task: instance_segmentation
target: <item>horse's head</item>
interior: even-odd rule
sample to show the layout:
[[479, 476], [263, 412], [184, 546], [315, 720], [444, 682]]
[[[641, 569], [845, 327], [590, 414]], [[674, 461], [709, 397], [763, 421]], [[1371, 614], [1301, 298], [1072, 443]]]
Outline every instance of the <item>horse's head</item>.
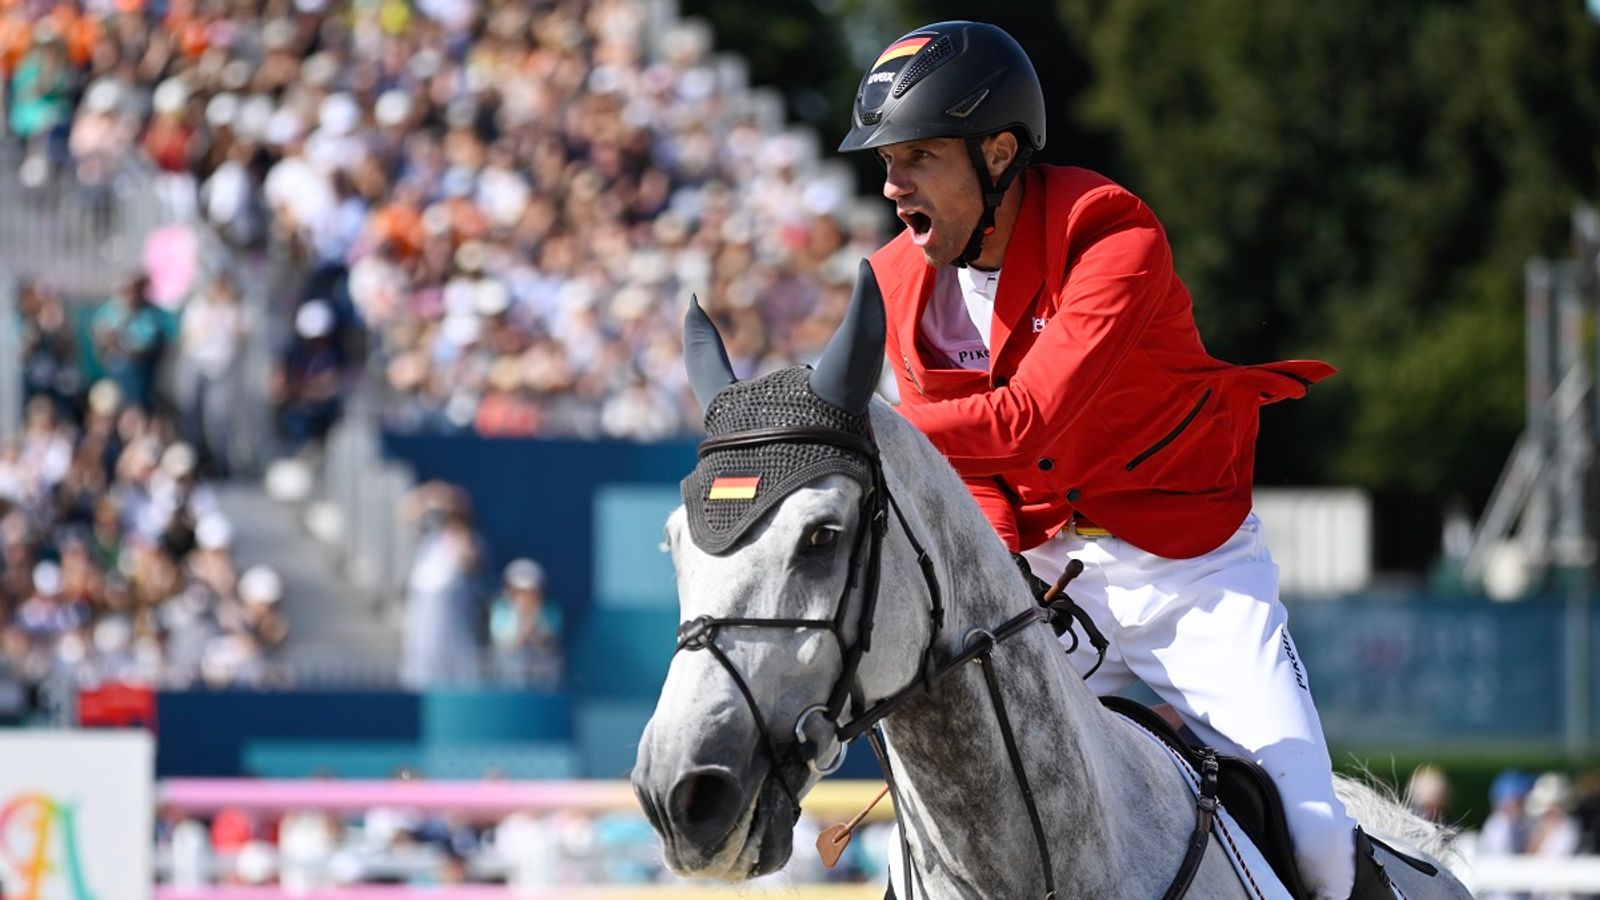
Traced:
[[667, 863], [680, 874], [739, 880], [775, 871], [788, 861], [799, 799], [844, 753], [834, 729], [850, 711], [908, 681], [916, 667], [905, 661], [930, 639], [928, 617], [888, 602], [874, 610], [879, 567], [885, 595], [920, 578], [908, 554], [883, 554], [887, 511], [882, 472], [868, 425], [868, 406], [883, 363], [883, 301], [866, 263], [851, 308], [816, 369], [790, 368], [747, 382], [736, 382], [715, 329], [697, 305], [691, 304], [685, 334], [685, 361], [706, 415], [707, 436], [698, 466], [683, 483], [684, 504], [669, 519], [665, 530], [675, 566], [681, 607], [679, 646], [653, 716], [644, 733], [632, 779], [637, 796], [663, 841]]

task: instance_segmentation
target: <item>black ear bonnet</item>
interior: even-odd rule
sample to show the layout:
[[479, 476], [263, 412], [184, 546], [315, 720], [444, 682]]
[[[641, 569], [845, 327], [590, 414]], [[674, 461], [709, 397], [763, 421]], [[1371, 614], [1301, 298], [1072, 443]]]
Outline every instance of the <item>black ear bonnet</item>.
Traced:
[[[866, 490], [874, 483], [871, 462], [861, 454], [833, 444], [784, 441], [709, 450], [680, 485], [693, 541], [703, 550], [716, 555], [728, 551], [765, 514], [800, 487], [832, 473], [855, 479]], [[705, 416], [705, 430], [709, 439], [762, 429], [793, 427], [823, 427], [870, 439], [867, 413], [851, 414], [818, 397], [810, 387], [811, 368], [797, 365], [755, 379], [735, 382], [720, 391], [710, 403]]]

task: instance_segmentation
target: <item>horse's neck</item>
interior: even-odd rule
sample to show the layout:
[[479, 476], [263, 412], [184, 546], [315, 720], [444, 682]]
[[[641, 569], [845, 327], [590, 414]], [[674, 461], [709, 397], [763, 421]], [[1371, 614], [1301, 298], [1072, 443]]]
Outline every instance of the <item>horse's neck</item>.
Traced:
[[[1059, 897], [1159, 896], [1162, 887], [1141, 884], [1153, 876], [1112, 863], [1180, 851], [1192, 812], [1186, 798], [1162, 796], [1182, 787], [1159, 749], [1140, 745], [1125, 726], [1112, 720], [1066, 660], [1062, 646], [1042, 627], [1029, 628], [997, 646], [989, 662], [997, 678], [1014, 738], [1048, 839]], [[1041, 893], [1040, 854], [1023, 797], [982, 671], [973, 662], [945, 678], [930, 694], [898, 711], [885, 725], [902, 822], [912, 844], [922, 897], [1031, 897]], [[959, 653], [971, 628], [993, 631], [1032, 602], [1011, 561], [956, 478], [939, 459], [912, 458], [923, 474], [912, 487], [935, 546], [948, 607], [946, 626], [936, 642], [940, 661]], [[1112, 816], [1130, 828], [1116, 828]]]
[[[1029, 897], [1042, 882], [1037, 843], [996, 712], [978, 663], [971, 663], [946, 678], [930, 695], [895, 714], [886, 726], [904, 828], [913, 844], [918, 872], [932, 896]], [[1100, 761], [1109, 756], [1103, 732], [1092, 730], [1103, 718], [1087, 688], [1069, 689], [1054, 658], [1063, 652], [1041, 627], [1018, 635], [998, 646], [989, 661], [999, 684], [1014, 740], [1047, 834], [1054, 867], [1060, 872], [1064, 860], [1106, 859], [1114, 855], [1115, 836], [1106, 819], [1116, 800]], [[1085, 870], [1069, 892], [1058, 877], [1059, 896], [1108, 897], [1114, 893], [1094, 881], [1105, 873]], [[992, 630], [1018, 610], [1003, 614], [996, 610], [980, 622], [973, 616], [952, 616], [952, 625], [968, 620], [958, 635], [975, 626]], [[952, 590], [954, 608], [966, 606], [972, 593]], [[960, 649], [954, 645], [943, 654], [946, 659]]]

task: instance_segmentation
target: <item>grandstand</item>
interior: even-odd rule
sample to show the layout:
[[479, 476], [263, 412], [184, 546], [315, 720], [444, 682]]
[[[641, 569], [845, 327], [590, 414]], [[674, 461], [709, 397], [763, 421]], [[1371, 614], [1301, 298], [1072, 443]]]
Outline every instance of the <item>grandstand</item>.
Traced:
[[[748, 85], [739, 59], [715, 53], [710, 29], [661, 2], [336, 3], [6, 4], [0, 12], [8, 136], [0, 147], [0, 295], [10, 312], [0, 384], [20, 398], [1, 401], [0, 715], [18, 722], [162, 726], [153, 768], [164, 774], [476, 778], [621, 774], [646, 709], [636, 687], [614, 696], [624, 672], [593, 665], [592, 636], [619, 615], [572, 616], [575, 563], [547, 559], [553, 599], [523, 563], [494, 578], [521, 548], [491, 545], [472, 520], [473, 499], [394, 457], [395, 442], [516, 437], [658, 441], [696, 432], [699, 416], [683, 383], [676, 328], [692, 291], [728, 326], [739, 370], [749, 374], [812, 358], [838, 321], [855, 261], [879, 242], [887, 216], [856, 198], [848, 169], [822, 159], [818, 136], [786, 126], [777, 96]], [[630, 882], [663, 878], [644, 823], [612, 802], [599, 820], [539, 804], [474, 816], [470, 808], [306, 810], [301, 803], [258, 808], [167, 806], [155, 825], [156, 867], [172, 886], [346, 881]], [[514, 864], [511, 832], [559, 837]]]

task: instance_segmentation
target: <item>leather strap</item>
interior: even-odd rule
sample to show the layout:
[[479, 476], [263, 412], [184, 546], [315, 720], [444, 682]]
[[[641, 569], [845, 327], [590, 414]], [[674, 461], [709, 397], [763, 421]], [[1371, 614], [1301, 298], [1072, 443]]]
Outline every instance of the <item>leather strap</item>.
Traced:
[[1219, 768], [1215, 750], [1207, 747], [1203, 752], [1200, 793], [1196, 806], [1196, 822], [1185, 856], [1176, 875], [1161, 900], [1177, 900], [1187, 893], [1198, 871], [1211, 840], [1211, 831], [1218, 805], [1218, 776]]
[[993, 670], [991, 655], [995, 639], [985, 633], [981, 638], [988, 642], [990, 648], [977, 659], [986, 682], [992, 705], [1020, 792], [1024, 800], [1038, 849], [1044, 877], [1045, 900], [1054, 900], [1056, 895], [1053, 866], [1047, 838], [1021, 755], [1016, 743], [998, 680]]

